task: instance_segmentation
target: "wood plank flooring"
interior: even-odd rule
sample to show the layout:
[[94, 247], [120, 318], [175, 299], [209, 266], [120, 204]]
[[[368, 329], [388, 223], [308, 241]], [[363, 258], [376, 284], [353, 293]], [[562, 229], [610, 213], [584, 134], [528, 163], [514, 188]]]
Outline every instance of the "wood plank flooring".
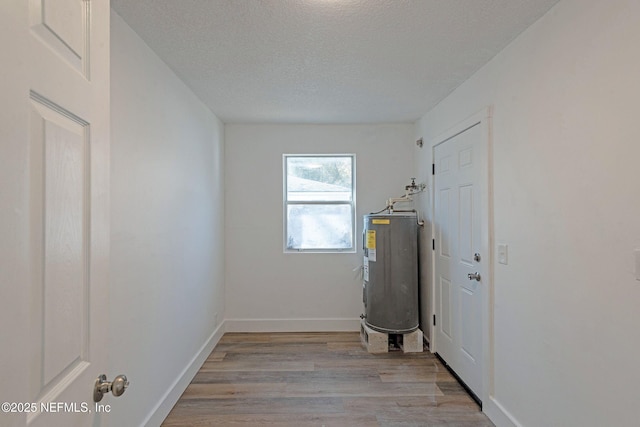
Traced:
[[194, 378], [162, 425], [166, 427], [183, 426], [289, 426], [293, 427], [318, 426], [432, 426], [487, 427], [493, 425], [475, 403], [435, 357], [428, 352], [407, 354], [396, 352], [374, 355], [367, 353], [361, 345], [358, 333], [278, 333], [244, 334], [226, 333]]

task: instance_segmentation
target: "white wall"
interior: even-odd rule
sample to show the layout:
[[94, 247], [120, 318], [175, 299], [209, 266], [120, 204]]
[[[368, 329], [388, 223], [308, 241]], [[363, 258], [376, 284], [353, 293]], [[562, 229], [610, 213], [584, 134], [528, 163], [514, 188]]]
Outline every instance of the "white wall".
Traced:
[[[637, 355], [640, 351], [640, 282], [635, 280], [632, 251], [640, 246], [640, 195], [638, 104], [640, 97], [640, 1], [564, 0], [518, 38], [513, 43], [417, 123], [417, 133], [429, 145], [437, 135], [488, 105], [494, 105], [493, 169], [495, 240], [509, 244], [509, 265], [495, 265], [495, 376], [494, 400], [487, 408], [502, 425], [508, 425], [497, 409], [496, 402], [512, 415], [512, 422], [526, 426], [638, 426], [640, 411], [637, 401], [637, 386], [640, 382]], [[422, 175], [430, 166], [430, 148], [416, 153], [415, 169]]]
[[362, 250], [352, 254], [283, 254], [283, 185], [282, 156], [286, 153], [293, 154], [356, 153], [357, 243], [362, 231], [362, 214], [383, 209], [387, 198], [402, 195], [411, 175], [411, 161], [413, 141], [413, 126], [408, 124], [379, 125], [259, 125], [226, 124], [225, 128], [226, 180], [226, 316], [225, 327], [229, 330], [255, 331], [264, 330], [358, 330], [359, 316], [362, 312], [362, 281], [357, 270], [362, 264]]
[[414, 203], [419, 212], [420, 218], [424, 223], [419, 235], [419, 287], [420, 309], [420, 324], [425, 340], [431, 342], [431, 332], [433, 311], [432, 306], [433, 297], [432, 280], [432, 243], [431, 200], [431, 148], [428, 141], [424, 138], [420, 128], [417, 124], [415, 140], [423, 138], [423, 147], [414, 146], [414, 154], [413, 158], [414, 170], [413, 176], [416, 177], [416, 181], [427, 184], [424, 191], [414, 196]]
[[[204, 346], [205, 357], [216, 339], [216, 312], [218, 323], [224, 316], [224, 271], [223, 222], [224, 218], [223, 125], [187, 88], [126, 24], [118, 15], [112, 12], [111, 41], [111, 101], [112, 135], [111, 199], [112, 211], [110, 334], [110, 378], [120, 373], [128, 374], [131, 384], [123, 398], [112, 401], [111, 425], [140, 425], [150, 416], [149, 424], [158, 426], [190, 378], [182, 378], [183, 370], [199, 368], [201, 361], [193, 360]], [[169, 390], [173, 390], [163, 405], [154, 412]]]

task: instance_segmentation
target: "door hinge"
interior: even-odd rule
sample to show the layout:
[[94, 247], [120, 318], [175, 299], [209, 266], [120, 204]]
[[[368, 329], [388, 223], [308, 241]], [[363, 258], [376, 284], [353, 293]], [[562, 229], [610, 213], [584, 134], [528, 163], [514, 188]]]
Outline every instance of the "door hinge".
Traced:
[[432, 163], [432, 175], [435, 175], [435, 165], [436, 164]]
[[435, 239], [432, 239], [432, 250], [435, 250]]
[[433, 326], [436, 326], [436, 316], [434, 313], [433, 318]]

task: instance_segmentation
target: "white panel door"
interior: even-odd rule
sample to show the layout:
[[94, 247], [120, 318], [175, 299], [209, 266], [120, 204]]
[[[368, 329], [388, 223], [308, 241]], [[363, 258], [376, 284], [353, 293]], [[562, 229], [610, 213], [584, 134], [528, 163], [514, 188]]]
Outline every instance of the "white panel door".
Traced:
[[6, 425], [53, 426], [100, 426], [105, 413], [97, 413], [92, 397], [96, 376], [107, 373], [109, 217], [109, 1], [80, 0], [5, 0], [0, 21], [0, 36], [17, 56], [2, 59], [2, 67], [11, 80], [9, 84], [21, 89], [7, 92], [1, 105], [1, 126], [12, 126], [12, 139], [3, 142], [2, 153], [22, 166], [18, 168], [2, 168], [0, 178], [9, 197], [0, 201], [2, 210], [16, 213], [7, 220], [14, 231], [10, 238], [1, 242], [3, 253], [9, 250], [5, 245], [18, 246], [24, 256], [13, 265], [12, 279], [3, 285], [17, 299], [3, 298], [0, 307], [4, 311], [11, 304], [22, 305], [9, 336], [2, 336], [2, 352], [12, 352], [7, 343], [25, 343], [14, 350], [22, 352], [23, 363], [3, 367], [1, 373], [17, 370], [20, 382], [9, 400], [23, 403], [7, 420]]
[[481, 125], [477, 124], [434, 147], [435, 174], [434, 178], [435, 286], [436, 339], [435, 346], [437, 352], [478, 397], [482, 396], [482, 326], [483, 284], [482, 277], [485, 273], [481, 243], [482, 232], [481, 215], [481, 158], [480, 151], [483, 145]]

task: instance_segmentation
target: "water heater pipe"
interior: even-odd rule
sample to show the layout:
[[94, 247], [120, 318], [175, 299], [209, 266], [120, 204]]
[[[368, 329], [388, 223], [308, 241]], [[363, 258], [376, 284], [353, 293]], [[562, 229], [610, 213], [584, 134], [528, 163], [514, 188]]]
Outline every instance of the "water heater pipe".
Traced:
[[390, 213], [393, 213], [395, 203], [408, 202], [414, 201], [411, 196], [423, 192], [426, 187], [425, 183], [418, 184], [414, 183], [416, 178], [411, 178], [411, 184], [406, 186], [405, 187], [405, 194], [398, 198], [391, 198], [387, 200], [387, 205], [385, 210], [389, 210]]
[[416, 184], [415, 181], [416, 178], [411, 178], [411, 184], [405, 186], [405, 193], [403, 196], [396, 198], [389, 198], [386, 203], [386, 207], [382, 211], [387, 210], [391, 215], [395, 212], [415, 212], [417, 216], [418, 220], [418, 225], [423, 226], [425, 221], [419, 219], [419, 214], [416, 209], [406, 210], [401, 210], [393, 209], [396, 203], [408, 202], [412, 202], [413, 198], [410, 196], [423, 192], [426, 187], [425, 183]]

